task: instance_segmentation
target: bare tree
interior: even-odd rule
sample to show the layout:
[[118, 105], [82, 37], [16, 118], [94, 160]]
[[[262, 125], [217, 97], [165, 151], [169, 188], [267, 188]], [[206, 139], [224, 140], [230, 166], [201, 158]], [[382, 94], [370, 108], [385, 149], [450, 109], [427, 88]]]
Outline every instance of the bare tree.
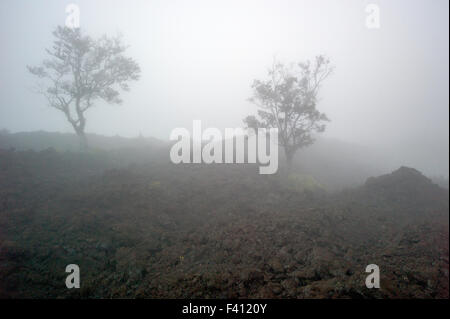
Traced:
[[308, 61], [294, 65], [287, 66], [274, 60], [272, 67], [268, 70], [268, 79], [264, 81], [255, 80], [252, 85], [253, 97], [249, 99], [258, 107], [258, 116], [248, 116], [244, 120], [248, 128], [278, 128], [279, 134], [279, 143], [284, 149], [289, 169], [291, 166], [293, 157], [297, 150], [314, 142], [312, 132], [322, 132], [326, 129], [324, 122], [329, 120], [325, 114], [318, 111], [316, 107], [318, 91], [322, 83], [331, 73], [333, 69], [328, 59], [321, 55], [316, 57], [314, 63]]
[[101, 99], [111, 104], [121, 104], [119, 89], [129, 91], [128, 81], [139, 79], [140, 69], [137, 63], [123, 54], [127, 47], [122, 44], [120, 36], [111, 38], [104, 36], [98, 39], [94, 39], [81, 33], [80, 29], [73, 29], [58, 26], [53, 33], [55, 39], [52, 48], [45, 50], [50, 57], [44, 60], [41, 66], [34, 67], [26, 66], [30, 72], [40, 78], [38, 92], [46, 97], [50, 106], [63, 112], [79, 137], [81, 150], [88, 148], [85, 132], [86, 121], [85, 112], [94, 105], [94, 101]]

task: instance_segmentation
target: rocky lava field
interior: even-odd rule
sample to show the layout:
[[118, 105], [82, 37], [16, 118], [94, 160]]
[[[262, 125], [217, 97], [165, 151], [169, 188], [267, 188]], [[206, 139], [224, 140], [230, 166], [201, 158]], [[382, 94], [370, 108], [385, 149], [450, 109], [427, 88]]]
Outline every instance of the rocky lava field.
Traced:
[[[433, 183], [415, 169], [404, 167], [382, 176], [368, 178], [364, 185], [335, 193], [294, 187], [282, 173], [270, 176], [258, 174], [256, 165], [173, 165], [163, 158], [137, 164], [122, 164], [111, 154], [58, 152], [50, 149], [41, 152], [5, 150], [0, 151], [0, 298], [449, 298], [449, 192]], [[79, 264], [81, 276], [81, 289], [67, 289], [65, 284], [67, 264]], [[378, 264], [381, 273], [380, 289], [368, 289], [365, 285], [367, 264]]]

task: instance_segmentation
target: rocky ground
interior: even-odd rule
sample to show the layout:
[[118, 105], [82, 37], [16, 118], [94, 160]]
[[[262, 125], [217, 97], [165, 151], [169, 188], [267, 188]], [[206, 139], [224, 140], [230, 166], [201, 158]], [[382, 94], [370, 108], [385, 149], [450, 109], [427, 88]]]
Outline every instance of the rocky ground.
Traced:
[[[0, 152], [0, 298], [301, 298], [449, 298], [448, 190], [440, 188], [414, 169], [403, 167], [391, 174], [369, 178], [363, 186], [332, 194], [317, 190], [300, 189], [281, 174], [272, 176], [257, 175], [257, 167], [249, 165], [176, 165], [156, 160], [145, 164], [119, 165], [107, 155], [60, 153], [50, 150], [38, 152], [4, 151]], [[65, 286], [65, 266], [76, 263], [81, 269], [81, 289], [68, 290]], [[381, 289], [368, 289], [365, 285], [367, 264], [378, 264], [381, 274]]]

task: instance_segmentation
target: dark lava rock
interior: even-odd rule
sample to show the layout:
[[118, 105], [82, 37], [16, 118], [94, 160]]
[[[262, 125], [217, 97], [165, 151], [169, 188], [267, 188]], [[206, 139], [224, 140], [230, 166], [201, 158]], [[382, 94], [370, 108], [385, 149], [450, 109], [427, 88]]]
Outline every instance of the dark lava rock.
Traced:
[[268, 264], [272, 271], [276, 273], [280, 273], [284, 272], [284, 268], [282, 264], [279, 259], [275, 258], [274, 258], [270, 260]]

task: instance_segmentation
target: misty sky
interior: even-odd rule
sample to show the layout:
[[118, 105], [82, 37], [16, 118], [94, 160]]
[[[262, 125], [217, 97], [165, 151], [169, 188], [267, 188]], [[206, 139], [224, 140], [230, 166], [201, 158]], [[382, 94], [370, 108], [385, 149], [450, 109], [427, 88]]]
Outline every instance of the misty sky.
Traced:
[[[192, 128], [192, 120], [201, 119], [204, 125], [220, 128], [243, 126], [242, 119], [257, 109], [246, 100], [251, 96], [250, 86], [254, 78], [264, 78], [274, 56], [285, 62], [300, 61], [325, 53], [336, 68], [334, 73], [324, 84], [318, 107], [332, 119], [324, 135], [353, 143], [374, 147], [405, 164], [418, 166], [431, 174], [448, 174], [449, 133], [449, 4], [448, 0], [393, 1], [331, 0], [287, 0], [155, 1], [121, 1], [1, 0], [0, 5], [1, 54], [0, 59], [0, 126], [13, 132], [38, 130], [71, 132], [72, 128], [61, 112], [46, 106], [45, 99], [31, 92], [35, 79], [26, 71], [26, 65], [37, 65], [45, 58], [44, 49], [52, 44], [51, 32], [58, 25], [63, 25], [66, 19], [65, 6], [70, 3], [79, 4], [81, 29], [92, 35], [121, 33], [129, 47], [128, 54], [137, 60], [142, 70], [141, 81], [131, 84], [131, 91], [123, 94], [124, 102], [122, 106], [99, 105], [87, 112], [87, 132], [109, 135], [136, 136], [140, 134], [167, 139], [172, 129], [178, 127]], [[371, 2], [380, 6], [381, 29], [367, 29], [365, 22], [367, 14], [364, 9]]]

